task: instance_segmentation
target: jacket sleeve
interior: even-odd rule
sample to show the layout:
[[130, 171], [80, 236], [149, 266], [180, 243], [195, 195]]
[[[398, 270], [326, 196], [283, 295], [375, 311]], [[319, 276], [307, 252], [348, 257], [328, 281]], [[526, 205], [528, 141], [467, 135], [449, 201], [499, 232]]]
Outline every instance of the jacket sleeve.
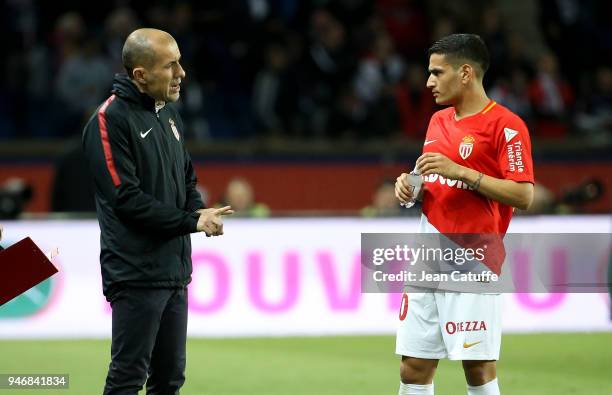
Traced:
[[199, 209], [205, 208], [205, 204], [203, 203], [202, 198], [199, 191], [196, 189], [197, 185], [197, 177], [189, 154], [184, 147], [185, 163], [185, 173], [186, 195], [186, 207], [185, 209], [189, 212], [193, 212]]
[[136, 170], [128, 137], [129, 129], [125, 119], [105, 113], [108, 100], [86, 126], [83, 139], [84, 150], [89, 160], [91, 172], [98, 192], [114, 211], [118, 218], [151, 233], [164, 237], [172, 237], [196, 232], [198, 215], [163, 203], [143, 191], [140, 187], [140, 181], [136, 175]]

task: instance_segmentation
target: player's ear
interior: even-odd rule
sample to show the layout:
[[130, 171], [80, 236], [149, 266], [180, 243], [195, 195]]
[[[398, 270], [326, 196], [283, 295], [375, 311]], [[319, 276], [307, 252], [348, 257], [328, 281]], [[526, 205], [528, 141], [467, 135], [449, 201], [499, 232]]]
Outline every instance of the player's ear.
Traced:
[[474, 68], [469, 64], [463, 64], [460, 69], [461, 82], [466, 85], [470, 80], [474, 78]]

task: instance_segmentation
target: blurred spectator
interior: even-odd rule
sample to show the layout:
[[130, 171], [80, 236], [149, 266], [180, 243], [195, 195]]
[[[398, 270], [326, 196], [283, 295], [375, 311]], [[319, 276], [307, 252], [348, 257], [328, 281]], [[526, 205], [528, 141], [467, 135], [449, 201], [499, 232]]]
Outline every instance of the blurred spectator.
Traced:
[[529, 88], [529, 95], [535, 111], [538, 116], [538, 120], [534, 130], [534, 135], [544, 137], [562, 137], [566, 135], [568, 130], [568, 120], [574, 100], [574, 94], [572, 89], [559, 73], [557, 58], [552, 53], [548, 53], [543, 55], [538, 59], [537, 68], [537, 73], [535, 77], [531, 82]]
[[588, 15], [584, 15], [586, 7], [581, 7], [581, 0], [540, 0], [540, 9], [541, 13], [540, 17], [541, 27], [548, 45], [556, 55], [560, 61], [560, 67], [565, 75], [575, 83], [578, 81], [578, 71], [581, 66], [589, 57], [586, 50], [589, 46], [588, 39], [585, 34], [591, 19]]
[[53, 34], [54, 45], [56, 52], [57, 63], [61, 65], [65, 60], [71, 57], [80, 50], [80, 48], [86, 33], [86, 28], [85, 23], [81, 14], [75, 11], [71, 11], [60, 16], [56, 22]]
[[50, 48], [42, 41], [36, 41], [31, 47], [27, 49], [24, 55], [24, 70], [27, 76], [24, 86], [27, 98], [25, 107], [28, 115], [25, 124], [27, 132], [24, 134], [36, 137], [48, 137], [55, 134], [55, 125], [51, 123], [52, 117], [52, 112], [50, 98], [53, 98], [53, 77], [55, 74], [52, 61], [53, 55]]
[[17, 177], [12, 177], [0, 184], [0, 219], [17, 219], [24, 209], [26, 204], [32, 199], [34, 191], [31, 185], [24, 179]]
[[252, 100], [253, 111], [256, 119], [262, 131], [276, 135], [280, 135], [284, 133], [293, 134], [295, 127], [293, 116], [296, 112], [298, 91], [297, 82], [297, 77], [292, 67], [292, 60], [289, 52], [282, 43], [274, 42], [267, 45], [265, 52], [265, 64], [256, 77], [253, 89]]
[[393, 90], [393, 85], [397, 83], [403, 75], [405, 67], [402, 58], [395, 52], [394, 45], [389, 36], [385, 34], [379, 34], [375, 39], [371, 53], [360, 62], [355, 83], [356, 90], [360, 99], [369, 104], [375, 103], [381, 99], [381, 97], [386, 96]]
[[504, 76], [508, 76], [517, 69], [524, 73], [528, 80], [531, 80], [535, 72], [533, 63], [527, 54], [526, 47], [527, 44], [523, 38], [518, 34], [514, 33], [510, 33], [508, 37], [507, 59], [506, 59], [505, 63], [495, 65], [495, 68], [499, 68]]
[[379, 33], [375, 38], [370, 54], [360, 62], [355, 81], [355, 89], [359, 98], [367, 107], [369, 122], [369, 130], [367, 135], [381, 137], [388, 136], [400, 129], [394, 95], [397, 85], [404, 73], [405, 67], [403, 60], [395, 51], [391, 38], [385, 33]]
[[67, 148], [57, 159], [55, 165], [55, 173], [52, 185], [51, 198], [51, 212], [76, 212], [80, 213], [96, 211], [94, 196], [94, 190], [93, 181], [87, 167], [83, 165], [87, 160], [83, 151], [80, 133], [79, 136], [73, 139], [67, 144]]
[[538, 181], [534, 186], [534, 198], [532, 203], [528, 210], [522, 211], [517, 209], [517, 213], [521, 214], [521, 213], [538, 215], [547, 214], [553, 214], [555, 210], [556, 201], [556, 197], [552, 191]]
[[343, 87], [349, 83], [354, 73], [355, 65], [355, 58], [347, 41], [345, 27], [328, 11], [324, 9], [318, 9], [311, 14], [310, 29], [311, 40], [305, 54], [300, 80], [300, 110], [301, 126], [305, 132], [317, 137], [332, 137], [338, 133], [329, 129], [330, 111]]
[[489, 86], [495, 82], [504, 71], [503, 65], [507, 64], [508, 60], [508, 38], [505, 32], [501, 16], [499, 10], [496, 6], [488, 6], [483, 11], [481, 19], [481, 27], [482, 31], [480, 35], [485, 42], [489, 51], [490, 60], [490, 64], [496, 65], [487, 71], [486, 77], [486, 81]]
[[326, 1], [326, 6], [341, 22], [345, 26], [346, 26], [351, 36], [356, 33], [353, 29], [359, 29], [368, 23], [368, 21], [374, 13], [375, 2], [370, 0], [332, 0], [330, 1]]
[[582, 213], [584, 210], [583, 206], [599, 199], [604, 195], [605, 189], [603, 182], [596, 178], [591, 178], [576, 184], [564, 188], [561, 192], [560, 197], [557, 202], [557, 212], [562, 214], [565, 213]]
[[490, 98], [504, 105], [522, 118], [528, 125], [532, 119], [533, 111], [530, 100], [529, 91], [529, 82], [526, 73], [520, 68], [516, 68], [511, 71], [510, 75], [499, 78], [490, 91]]
[[135, 14], [130, 8], [124, 7], [119, 7], [111, 12], [106, 18], [104, 27], [105, 31], [104, 45], [105, 45], [104, 51], [111, 67], [114, 73], [124, 73], [121, 55], [123, 44], [127, 36], [139, 26], [139, 22]]
[[397, 106], [400, 118], [400, 127], [402, 136], [414, 139], [420, 139], [424, 138], [431, 115], [436, 111], [436, 106], [430, 89], [426, 88], [427, 72], [427, 67], [417, 64], [410, 64], [407, 69], [400, 84], [397, 86], [396, 93]]
[[446, 14], [440, 14], [435, 20], [433, 25], [432, 40], [433, 42], [441, 38], [457, 32], [460, 29], [458, 29], [456, 20], [450, 15]]
[[79, 47], [74, 48], [70, 56], [66, 58], [59, 69], [56, 84], [56, 95], [58, 99], [59, 111], [63, 116], [62, 129], [60, 135], [67, 136], [80, 133], [82, 125], [85, 123], [86, 119], [105, 97], [109, 95], [113, 76], [112, 69], [105, 56], [101, 54], [99, 42], [93, 37], [87, 37]]
[[330, 115], [329, 128], [334, 131], [334, 135], [346, 141], [358, 141], [360, 137], [369, 134], [368, 113], [367, 107], [363, 101], [358, 98], [352, 85], [347, 85], [342, 88], [338, 98], [336, 99]]
[[50, 114], [55, 136], [65, 137], [79, 133], [87, 112], [96, 106], [109, 91], [112, 79], [111, 71], [104, 56], [100, 53], [100, 49], [93, 36], [88, 36], [85, 22], [81, 14], [71, 11], [61, 15], [56, 22], [53, 33], [54, 52], [50, 56], [54, 63], [53, 100], [50, 104], [52, 110]]
[[253, 189], [250, 183], [246, 179], [238, 177], [233, 179], [228, 183], [221, 206], [231, 205], [237, 216], [252, 217], [262, 218], [270, 216], [270, 210], [265, 204], [256, 202]]
[[[196, 81], [200, 89], [203, 115], [206, 120], [207, 133], [211, 139], [231, 139], [252, 138], [255, 133], [250, 102], [250, 96], [252, 80], [259, 67], [260, 56], [258, 49], [262, 47], [262, 22], [257, 11], [250, 8], [248, 1], [228, 1], [226, 2], [193, 2], [189, 4], [193, 11], [192, 22], [193, 30], [181, 33], [178, 40], [182, 43], [187, 38], [194, 41], [186, 43], [188, 47], [194, 46], [193, 51], [187, 51], [185, 56], [193, 56], [193, 60], [185, 57], [184, 61], [192, 64], [192, 72], [185, 77], [188, 84], [190, 80]], [[179, 10], [180, 15], [186, 16]]]
[[27, 88], [27, 49], [32, 47], [36, 39], [37, 22], [39, 21], [36, 14], [36, 5], [31, 1], [5, 1], [0, 4], [0, 11], [3, 17], [3, 31], [2, 35], [3, 43], [3, 50], [0, 56], [0, 67], [2, 71], [0, 75], [0, 137], [13, 137], [27, 135], [27, 126], [29, 115], [28, 100], [29, 92], [23, 88]]
[[580, 183], [571, 185], [564, 188], [557, 195], [540, 182], [536, 181], [534, 192], [534, 200], [532, 206], [524, 213], [531, 214], [578, 214], [584, 212], [584, 206], [597, 200], [604, 196], [605, 191], [604, 185], [601, 180], [595, 178], [591, 178]]
[[612, 138], [612, 68], [609, 66], [602, 66], [596, 71], [587, 88], [587, 92], [581, 104], [581, 109], [577, 119], [577, 125], [580, 130], [588, 136], [599, 141], [610, 141]]
[[377, 13], [383, 18], [385, 29], [390, 35], [397, 46], [399, 53], [408, 59], [418, 59], [424, 56], [424, 49], [430, 44], [428, 26], [429, 26], [423, 6], [424, 2], [412, 0], [376, 0]]
[[390, 179], [383, 179], [373, 194], [371, 205], [364, 207], [361, 211], [361, 215], [364, 217], [385, 217], [402, 215], [402, 209], [395, 195], [395, 183]]

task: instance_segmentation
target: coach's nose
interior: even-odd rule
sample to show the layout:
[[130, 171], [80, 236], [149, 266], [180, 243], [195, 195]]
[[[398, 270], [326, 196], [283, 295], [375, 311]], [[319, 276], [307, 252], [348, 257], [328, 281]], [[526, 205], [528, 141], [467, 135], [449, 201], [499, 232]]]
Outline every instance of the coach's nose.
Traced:
[[187, 76], [186, 75], [185, 71], [180, 63], [178, 64], [177, 75], [175, 75], [179, 78], [183, 79]]

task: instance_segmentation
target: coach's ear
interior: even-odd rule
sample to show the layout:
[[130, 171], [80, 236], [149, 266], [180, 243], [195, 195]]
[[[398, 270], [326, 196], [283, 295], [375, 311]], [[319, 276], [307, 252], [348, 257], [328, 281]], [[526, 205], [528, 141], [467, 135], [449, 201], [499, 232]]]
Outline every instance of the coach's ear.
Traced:
[[146, 71], [144, 67], [137, 67], [132, 70], [134, 82], [135, 81], [142, 85], [146, 85]]

